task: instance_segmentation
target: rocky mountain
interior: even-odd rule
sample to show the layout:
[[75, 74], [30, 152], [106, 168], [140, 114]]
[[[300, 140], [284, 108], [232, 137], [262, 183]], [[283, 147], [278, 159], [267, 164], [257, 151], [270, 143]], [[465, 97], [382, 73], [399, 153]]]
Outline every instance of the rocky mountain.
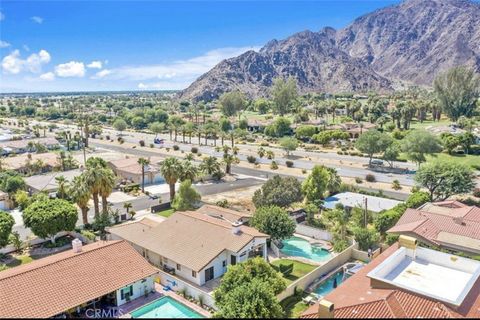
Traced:
[[228, 90], [239, 89], [251, 97], [266, 96], [275, 77], [296, 77], [300, 92], [365, 92], [370, 91], [385, 92], [392, 91], [399, 83], [403, 84], [430, 85], [438, 72], [456, 65], [468, 65], [480, 72], [480, 3], [466, 0], [408, 0], [397, 5], [377, 10], [361, 17], [343, 29], [324, 28], [318, 32], [304, 31], [283, 40], [273, 40], [266, 44], [259, 52], [249, 51], [237, 57], [225, 60], [200, 77], [179, 95], [181, 99], [212, 100]]

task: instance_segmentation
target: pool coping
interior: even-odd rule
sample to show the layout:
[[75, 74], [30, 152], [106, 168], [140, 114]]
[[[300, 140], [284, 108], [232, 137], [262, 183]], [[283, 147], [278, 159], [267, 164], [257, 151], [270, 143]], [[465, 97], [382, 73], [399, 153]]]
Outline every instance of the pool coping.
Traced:
[[[317, 266], [321, 266], [323, 265], [339, 254], [333, 251], [334, 250], [329, 250], [322, 247], [322, 249], [326, 251], [330, 254], [330, 258], [323, 260], [325, 261], [317, 261], [303, 257], [297, 256], [293, 256], [287, 255], [282, 252], [280, 248], [278, 248], [279, 253], [278, 257], [279, 259], [284, 258], [286, 258], [313, 265]], [[314, 244], [317, 239], [310, 238], [310, 237], [295, 233], [294, 233], [292, 237], [297, 237], [309, 242], [310, 244]]]
[[147, 306], [163, 299], [167, 299], [169, 298], [174, 301], [181, 304], [182, 305], [191, 311], [201, 316], [203, 316], [202, 314], [191, 308], [191, 307], [184, 304], [170, 296], [164, 295], [144, 305], [140, 306], [137, 308], [133, 310], [129, 313], [132, 319], [134, 318], [133, 315], [134, 312]]
[[131, 313], [138, 309], [139, 309], [147, 305], [165, 297], [169, 297], [180, 303], [181, 303], [202, 316], [206, 318], [211, 318], [212, 314], [201, 307], [182, 297], [175, 293], [175, 292], [164, 290], [162, 286], [155, 282], [155, 291], [162, 295], [136, 308], [131, 310], [121, 318], [129, 318], [133, 319], [132, 315]]

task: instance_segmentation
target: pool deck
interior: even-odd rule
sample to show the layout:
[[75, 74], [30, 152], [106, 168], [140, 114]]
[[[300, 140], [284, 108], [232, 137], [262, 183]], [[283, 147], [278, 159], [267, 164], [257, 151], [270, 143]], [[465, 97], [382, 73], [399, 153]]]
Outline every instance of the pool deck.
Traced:
[[155, 292], [148, 295], [148, 297], [144, 297], [138, 298], [132, 301], [121, 306], [123, 314], [122, 318], [131, 318], [131, 312], [135, 310], [164, 296], [168, 296], [185, 305], [196, 312], [207, 318], [211, 318], [212, 314], [204, 309], [179, 295], [172, 291], [168, 291], [164, 290], [162, 285], [155, 283]]

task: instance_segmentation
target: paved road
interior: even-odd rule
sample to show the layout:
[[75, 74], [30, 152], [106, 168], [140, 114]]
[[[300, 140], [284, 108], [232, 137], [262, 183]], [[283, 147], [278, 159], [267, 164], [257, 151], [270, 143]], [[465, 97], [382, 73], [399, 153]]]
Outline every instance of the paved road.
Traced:
[[[395, 179], [399, 181], [401, 185], [410, 186], [414, 186], [413, 174], [389, 174], [374, 172], [367, 168], [362, 168], [339, 164], [340, 161], [347, 163], [356, 163], [364, 165], [368, 164], [368, 159], [363, 157], [341, 155], [331, 152], [316, 152], [300, 150], [295, 150], [294, 155], [301, 157], [319, 158], [321, 164], [337, 169], [340, 176], [352, 178], [359, 177], [364, 178], [366, 174], [371, 173], [375, 174], [377, 182], [391, 183]], [[169, 141], [170, 138], [168, 134], [161, 134], [157, 136], [166, 140], [162, 147], [171, 147], [177, 144], [184, 152], [190, 152], [192, 146], [197, 146], [202, 154], [206, 154], [219, 157], [223, 154], [215, 151], [214, 140], [207, 140], [206, 145], [204, 137], [201, 140], [202, 145], [198, 147], [198, 137], [192, 137], [192, 144], [183, 143], [183, 137], [179, 134], [176, 142]], [[140, 140], [144, 140], [147, 146], [153, 142], [155, 135], [151, 134], [135, 132], [124, 132], [122, 136], [126, 142], [137, 144]], [[236, 144], [240, 151], [238, 156], [240, 160], [245, 161], [248, 155], [253, 155], [257, 156], [253, 149], [257, 146]], [[288, 159], [282, 156], [282, 152], [279, 148], [265, 147], [263, 149], [275, 151], [276, 155], [275, 160], [278, 164], [284, 165]], [[311, 169], [317, 162], [302, 160], [294, 160], [296, 167], [302, 169]], [[109, 135], [113, 140], [120, 132], [107, 128], [103, 128], [103, 135]], [[78, 130], [78, 127], [74, 125], [57, 124], [61, 129]], [[410, 170], [415, 170], [416, 166], [412, 163], [401, 163], [401, 166]], [[119, 145], [113, 145], [108, 148], [116, 151], [125, 150]], [[272, 161], [265, 158], [257, 158], [260, 163], [268, 164]], [[90, 145], [95, 145], [95, 140], [90, 139]], [[42, 124], [48, 124], [48, 122], [38, 122]], [[136, 150], [136, 154], [141, 154], [139, 150]], [[226, 139], [225, 144], [231, 143]], [[221, 140], [217, 140], [218, 146]], [[187, 143], [190, 139], [186, 137]]]

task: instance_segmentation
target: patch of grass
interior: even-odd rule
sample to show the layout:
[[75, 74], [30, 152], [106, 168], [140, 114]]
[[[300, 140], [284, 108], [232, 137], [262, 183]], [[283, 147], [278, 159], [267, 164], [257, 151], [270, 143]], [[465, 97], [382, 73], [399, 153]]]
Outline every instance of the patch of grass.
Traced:
[[413, 120], [410, 126], [411, 129], [425, 129], [425, 128], [430, 126], [434, 127], [441, 126], [447, 126], [452, 123], [451, 122], [451, 121], [447, 119], [440, 119], [442, 120], [438, 121], [435, 122], [431, 120], [426, 120], [421, 123], [418, 121]]
[[172, 208], [162, 211], [158, 212], [157, 214], [164, 217], [168, 218], [169, 217], [174, 213], [174, 209]]
[[274, 268], [278, 270], [281, 264], [286, 265], [293, 263], [294, 265], [292, 273], [284, 278], [286, 280], [287, 286], [291, 284], [293, 282], [307, 274], [316, 268], [316, 266], [314, 265], [309, 264], [289, 259], [278, 259], [280, 260], [276, 260], [271, 263]]
[[439, 153], [435, 157], [431, 156], [427, 156], [427, 161], [441, 160], [442, 161], [460, 163], [467, 165], [474, 169], [473, 165], [478, 165], [480, 162], [480, 156], [478, 155], [451, 155], [444, 153]]
[[299, 295], [293, 295], [284, 299], [280, 303], [284, 311], [285, 315], [285, 317], [292, 318], [299, 318], [301, 315], [309, 306], [302, 301], [302, 298], [306, 297], [308, 295], [304, 293], [305, 294]]

